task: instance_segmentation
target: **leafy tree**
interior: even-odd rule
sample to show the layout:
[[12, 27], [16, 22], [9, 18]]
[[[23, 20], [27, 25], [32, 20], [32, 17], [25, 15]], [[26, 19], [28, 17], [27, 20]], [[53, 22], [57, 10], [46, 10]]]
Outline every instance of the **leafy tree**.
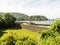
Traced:
[[0, 28], [4, 27], [5, 23], [4, 20], [0, 14]]
[[1, 14], [0, 16], [0, 22], [1, 22], [5, 21], [3, 20]]
[[13, 26], [15, 24], [16, 18], [12, 15], [9, 13], [7, 13], [4, 15], [5, 17], [4, 19], [6, 23], [8, 26]]

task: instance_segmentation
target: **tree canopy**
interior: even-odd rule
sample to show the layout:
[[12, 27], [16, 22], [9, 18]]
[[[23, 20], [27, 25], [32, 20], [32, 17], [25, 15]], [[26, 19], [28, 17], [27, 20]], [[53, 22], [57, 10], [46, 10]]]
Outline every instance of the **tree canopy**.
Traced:
[[6, 24], [15, 24], [13, 23], [17, 20], [16, 19], [13, 15], [10, 15], [10, 13], [7, 13], [3, 16], [5, 16], [5, 20]]
[[0, 18], [0, 28], [6, 27], [10, 27], [14, 26], [16, 19], [14, 16], [9, 13], [5, 13], [7, 14], [4, 14], [4, 19], [1, 15]]

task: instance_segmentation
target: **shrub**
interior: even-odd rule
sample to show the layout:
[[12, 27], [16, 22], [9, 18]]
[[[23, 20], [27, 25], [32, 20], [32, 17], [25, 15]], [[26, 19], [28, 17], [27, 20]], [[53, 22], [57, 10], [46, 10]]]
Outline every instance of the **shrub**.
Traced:
[[51, 30], [54, 32], [56, 32], [60, 33], [60, 20], [56, 20], [51, 26]]
[[58, 20], [56, 21], [52, 24], [50, 29], [41, 33], [41, 39], [40, 37], [41, 42], [40, 40], [40, 45], [60, 45], [60, 20]]
[[39, 34], [37, 33], [26, 30], [8, 30], [4, 32], [8, 32], [1, 37], [0, 45], [39, 45], [39, 41], [38, 40], [40, 39], [36, 39], [39, 37]]

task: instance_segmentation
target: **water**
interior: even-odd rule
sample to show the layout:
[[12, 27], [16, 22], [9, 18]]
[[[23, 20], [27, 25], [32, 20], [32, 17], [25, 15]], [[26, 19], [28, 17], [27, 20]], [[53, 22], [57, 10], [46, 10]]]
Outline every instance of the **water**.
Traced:
[[32, 23], [39, 24], [48, 24], [49, 25], [53, 23], [55, 21], [32, 21]]
[[18, 22], [31, 22], [35, 24], [45, 24], [49, 25], [53, 23], [55, 21], [15, 21]]

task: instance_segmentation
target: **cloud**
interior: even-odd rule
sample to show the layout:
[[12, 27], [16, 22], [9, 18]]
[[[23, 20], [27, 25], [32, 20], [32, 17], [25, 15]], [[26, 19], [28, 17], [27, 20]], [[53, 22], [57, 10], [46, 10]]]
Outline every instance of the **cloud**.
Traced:
[[55, 18], [60, 17], [60, 0], [0, 0], [0, 12], [19, 12], [24, 13], [30, 15], [43, 15], [49, 18]]

